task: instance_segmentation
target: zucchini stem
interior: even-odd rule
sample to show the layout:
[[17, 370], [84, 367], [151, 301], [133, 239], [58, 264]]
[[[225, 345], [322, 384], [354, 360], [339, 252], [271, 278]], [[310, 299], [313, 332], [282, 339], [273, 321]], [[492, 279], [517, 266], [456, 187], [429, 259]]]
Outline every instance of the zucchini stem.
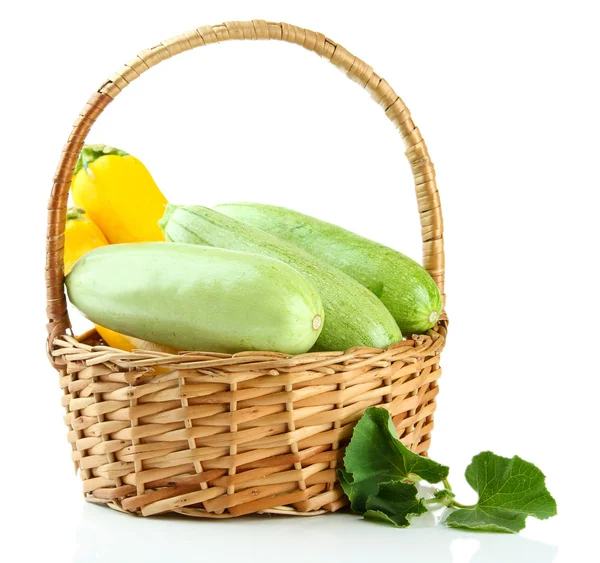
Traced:
[[86, 212], [82, 207], [74, 206], [68, 209], [66, 213], [66, 219], [67, 221], [72, 220], [78, 220], [82, 219]]

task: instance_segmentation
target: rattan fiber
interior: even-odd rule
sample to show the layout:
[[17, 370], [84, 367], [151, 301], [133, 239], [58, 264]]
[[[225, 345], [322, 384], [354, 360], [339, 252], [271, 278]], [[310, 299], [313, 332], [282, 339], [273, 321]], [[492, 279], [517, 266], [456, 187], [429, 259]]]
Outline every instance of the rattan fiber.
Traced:
[[335, 475], [353, 426], [367, 407], [378, 405], [390, 411], [402, 442], [417, 453], [427, 454], [440, 372], [439, 357], [445, 343], [447, 324], [445, 313], [430, 333], [411, 337], [384, 350], [364, 348], [291, 356], [270, 352], [245, 352], [232, 355], [191, 351], [175, 355], [152, 352], [126, 352], [105, 346], [94, 331], [76, 338], [71, 335], [62, 271], [65, 217], [69, 188], [75, 164], [90, 128], [104, 109], [128, 84], [157, 63], [192, 48], [233, 39], [273, 39], [295, 43], [327, 59], [368, 90], [400, 132], [413, 173], [422, 228], [423, 262], [443, 293], [444, 272], [443, 225], [434, 169], [424, 142], [404, 103], [372, 68], [323, 35], [287, 24], [257, 20], [200, 27], [143, 51], [110, 78], [93, 94], [80, 114], [62, 152], [49, 203], [46, 263], [48, 331], [48, 355], [59, 374], [73, 459], [81, 477], [86, 500], [144, 516], [174, 511], [193, 516], [220, 518], [266, 512], [301, 515], [319, 514], [344, 507], [345, 500]]

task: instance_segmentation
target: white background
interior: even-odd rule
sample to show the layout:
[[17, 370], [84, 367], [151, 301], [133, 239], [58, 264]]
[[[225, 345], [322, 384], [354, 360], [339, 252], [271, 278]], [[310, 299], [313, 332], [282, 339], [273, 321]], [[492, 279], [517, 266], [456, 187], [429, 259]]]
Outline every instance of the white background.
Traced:
[[[2, 406], [1, 491], [4, 561], [27, 561], [42, 557], [67, 561], [147, 561], [229, 560], [293, 562], [389, 560], [467, 563], [523, 561], [534, 563], [597, 561], [596, 543], [598, 419], [598, 188], [599, 120], [598, 56], [600, 45], [593, 2], [267, 2], [171, 2], [18, 2], [1, 16], [2, 56], [1, 154], [2, 210]], [[129, 518], [105, 508], [83, 504], [79, 479], [73, 476], [56, 374], [46, 362], [43, 272], [45, 209], [54, 170], [71, 125], [89, 95], [114, 71], [141, 49], [199, 25], [255, 18], [284, 21], [321, 31], [369, 63], [403, 96], [427, 142], [437, 169], [446, 227], [448, 313], [451, 321], [431, 456], [452, 467], [451, 480], [464, 503], [475, 500], [462, 476], [471, 456], [486, 448], [505, 456], [519, 455], [540, 465], [558, 502], [559, 516], [544, 522], [532, 520], [520, 536], [464, 533], [424, 524], [404, 531], [365, 523], [347, 514], [295, 520], [255, 518], [224, 522]], [[159, 65], [133, 84], [106, 110], [88, 140], [116, 145], [142, 158], [171, 202], [209, 205], [225, 201], [254, 200], [290, 206], [342, 225], [420, 258], [419, 224], [410, 172], [398, 134], [366, 93], [323, 60], [295, 46], [273, 42], [229, 43], [199, 49]]]

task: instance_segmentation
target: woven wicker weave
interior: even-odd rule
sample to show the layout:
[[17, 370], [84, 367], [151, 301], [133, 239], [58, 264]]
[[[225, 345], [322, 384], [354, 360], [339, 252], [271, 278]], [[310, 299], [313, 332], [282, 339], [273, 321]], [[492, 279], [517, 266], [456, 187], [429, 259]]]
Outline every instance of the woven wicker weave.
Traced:
[[89, 130], [104, 108], [132, 81], [159, 62], [191, 48], [233, 39], [275, 39], [297, 44], [329, 60], [366, 89], [401, 133], [414, 177], [422, 228], [423, 262], [443, 293], [444, 274], [443, 227], [434, 169], [425, 144], [404, 103], [369, 66], [323, 35], [287, 24], [256, 20], [201, 27], [145, 50], [111, 77], [93, 94], [79, 116], [61, 156], [49, 204], [46, 269], [49, 359], [59, 372], [73, 461], [81, 476], [85, 499], [144, 516], [173, 511], [192, 516], [221, 518], [259, 512], [309, 515], [338, 510], [346, 501], [336, 479], [336, 470], [354, 425], [368, 406], [380, 405], [390, 412], [403, 444], [423, 455], [429, 447], [440, 371], [439, 356], [445, 342], [447, 323], [445, 315], [427, 335], [414, 336], [385, 350], [364, 348], [290, 356], [271, 352], [243, 352], [234, 355], [200, 352], [173, 355], [155, 352], [125, 352], [105, 346], [93, 330], [78, 338], [72, 337], [63, 285], [63, 249], [66, 205], [74, 167]]

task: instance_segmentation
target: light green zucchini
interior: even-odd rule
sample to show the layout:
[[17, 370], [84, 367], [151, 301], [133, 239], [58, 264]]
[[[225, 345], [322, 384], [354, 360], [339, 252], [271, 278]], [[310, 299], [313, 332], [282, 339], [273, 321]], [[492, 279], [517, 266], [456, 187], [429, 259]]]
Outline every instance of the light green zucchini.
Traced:
[[404, 334], [422, 333], [434, 326], [440, 315], [442, 307], [441, 295], [433, 279], [421, 265], [399, 252], [330, 223], [285, 208], [255, 203], [234, 203], [215, 206], [216, 210], [233, 218], [244, 222], [296, 245], [320, 259], [338, 268], [373, 292], [390, 311]]
[[70, 301], [88, 318], [97, 324], [125, 334], [183, 350], [211, 351], [232, 353], [245, 350], [277, 351], [292, 354], [304, 353], [311, 348], [320, 333], [324, 318], [323, 306], [317, 290], [305, 277], [284, 263], [264, 256], [189, 244], [176, 244], [147, 242], [106, 246], [93, 250], [77, 261], [65, 280]]
[[375, 296], [363, 286], [342, 272], [293, 245], [246, 224], [201, 206], [180, 206], [168, 205], [165, 214], [159, 223], [168, 241], [200, 244], [261, 254], [282, 261], [298, 270], [316, 287], [321, 296], [325, 312], [325, 323], [314, 350], [345, 350], [354, 346], [384, 348], [402, 339], [401, 333], [391, 314]]

